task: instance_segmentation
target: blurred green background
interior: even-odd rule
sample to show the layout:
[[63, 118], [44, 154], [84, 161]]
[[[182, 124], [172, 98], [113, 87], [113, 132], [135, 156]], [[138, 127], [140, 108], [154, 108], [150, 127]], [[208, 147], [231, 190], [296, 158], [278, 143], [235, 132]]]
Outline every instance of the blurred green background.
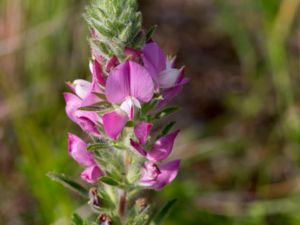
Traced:
[[[300, 225], [300, 178], [299, 174], [300, 158], [300, 26], [299, 14], [300, 0], [144, 0], [139, 2], [144, 16], [144, 27], [156, 24], [160, 27], [154, 37], [169, 54], [178, 54], [178, 65], [185, 64], [191, 81], [174, 103], [178, 104], [183, 108], [175, 117], [183, 131], [177, 142], [173, 158], [184, 158], [182, 169], [176, 181], [158, 194], [158, 202], [177, 197], [179, 201], [167, 220], [166, 225], [184, 224], [191, 225]], [[69, 224], [68, 220], [74, 209], [86, 214], [83, 200], [46, 177], [48, 171], [62, 172], [76, 178], [80, 169], [67, 155], [67, 131], [82, 132], [65, 116], [62, 92], [67, 90], [64, 82], [78, 78], [89, 78], [88, 66], [89, 54], [87, 39], [88, 32], [86, 24], [81, 16], [88, 1], [78, 0], [0, 0], [0, 225]]]

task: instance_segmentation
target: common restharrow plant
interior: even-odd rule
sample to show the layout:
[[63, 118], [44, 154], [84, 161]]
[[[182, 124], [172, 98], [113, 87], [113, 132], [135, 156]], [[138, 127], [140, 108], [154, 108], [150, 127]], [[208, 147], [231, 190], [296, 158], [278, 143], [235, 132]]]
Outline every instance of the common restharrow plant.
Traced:
[[91, 186], [89, 191], [66, 176], [50, 172], [49, 176], [86, 197], [96, 216], [85, 219], [74, 213], [72, 224], [97, 224], [106, 225], [110, 224], [123, 225], [160, 224], [166, 213], [175, 201], [170, 202], [157, 214], [143, 194], [148, 189], [160, 190], [176, 178], [180, 164], [180, 160], [168, 160], [179, 130], [172, 131], [174, 122], [168, 124], [159, 131], [154, 132], [155, 122], [174, 112], [177, 108], [167, 106], [171, 99], [177, 95], [187, 81], [184, 74], [184, 68], [175, 69], [175, 57], [168, 57], [152, 38], [155, 26], [146, 31], [142, 29], [142, 18], [138, 8], [136, 0], [95, 0], [86, 10], [84, 16], [89, 25], [90, 35], [91, 58], [90, 63], [91, 81], [80, 79], [67, 83], [71, 92], [64, 93], [67, 116], [82, 129], [89, 138], [84, 140], [73, 133], [68, 134], [68, 154], [83, 168], [80, 177]]

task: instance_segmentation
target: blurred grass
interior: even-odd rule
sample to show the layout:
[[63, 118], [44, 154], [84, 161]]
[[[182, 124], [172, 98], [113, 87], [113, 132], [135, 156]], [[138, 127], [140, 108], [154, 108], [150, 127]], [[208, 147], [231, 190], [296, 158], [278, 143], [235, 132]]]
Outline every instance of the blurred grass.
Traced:
[[[159, 27], [156, 38], [173, 52], [179, 51], [179, 60], [186, 64], [192, 79], [179, 101], [184, 109], [176, 118], [178, 122], [186, 127], [176, 145], [176, 149], [173, 158], [184, 158], [182, 169], [177, 180], [157, 196], [159, 203], [175, 197], [179, 200], [165, 225], [185, 224], [206, 225], [298, 225], [300, 220], [299, 175], [300, 156], [299, 152], [300, 138], [299, 45], [299, 0], [235, 0], [187, 1], [173, 0], [151, 1], [141, 1], [146, 24], [158, 23]], [[72, 210], [84, 203], [45, 176], [48, 171], [60, 171], [76, 178], [79, 171], [73, 171], [77, 166], [67, 157], [66, 133], [77, 128], [65, 117], [62, 93], [65, 89], [64, 82], [75, 78], [88, 76], [88, 63], [89, 52], [86, 40], [87, 30], [81, 15], [85, 1], [65, 0], [42, 1], [32, 0], [2, 0], [0, 6], [0, 168], [0, 224], [51, 224], [64, 218], [69, 218]], [[203, 101], [197, 101], [197, 96], [217, 106], [205, 116], [190, 115], [197, 107], [204, 111]], [[202, 82], [217, 85], [218, 89], [204, 93], [205, 87]], [[232, 88], [224, 88], [233, 75], [238, 84]], [[216, 93], [221, 93], [216, 102]], [[203, 47], [198, 51], [199, 42]]]

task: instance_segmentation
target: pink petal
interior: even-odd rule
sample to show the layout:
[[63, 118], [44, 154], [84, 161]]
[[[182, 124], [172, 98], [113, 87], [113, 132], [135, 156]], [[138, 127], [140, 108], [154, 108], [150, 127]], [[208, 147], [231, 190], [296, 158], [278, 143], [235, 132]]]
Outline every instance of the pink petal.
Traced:
[[153, 186], [154, 189], [159, 190], [163, 188], [163, 187], [171, 182], [176, 178], [180, 164], [180, 160], [174, 160], [160, 166], [159, 168], [161, 173], [158, 176], [156, 182]]
[[148, 72], [144, 67], [139, 64], [132, 61], [129, 61], [130, 75], [130, 96], [135, 97], [138, 101], [143, 102], [149, 102], [152, 98], [154, 91], [154, 85], [152, 80], [151, 77]]
[[105, 84], [105, 82], [101, 67], [101, 66], [97, 60], [93, 60], [93, 62], [91, 62], [90, 69], [93, 76], [93, 80], [95, 80], [100, 84], [104, 86]]
[[100, 177], [104, 175], [100, 168], [96, 165], [93, 165], [89, 167], [84, 170], [80, 175], [83, 180], [89, 183], [96, 183]]
[[78, 110], [81, 106], [82, 101], [80, 98], [73, 94], [69, 93], [64, 93], [64, 97], [66, 102], [66, 113], [68, 116], [72, 121], [80, 126], [82, 130], [94, 136], [100, 136], [100, 134], [96, 126], [100, 119], [97, 114], [98, 113], [88, 111]]
[[112, 103], [118, 104], [124, 101], [130, 94], [130, 80], [129, 67], [129, 63], [125, 62], [114, 68], [108, 77], [108, 78], [106, 82], [106, 94], [105, 92], [108, 101]]
[[148, 137], [151, 129], [152, 129], [153, 125], [153, 124], [146, 122], [141, 122], [135, 126], [134, 131], [135, 135], [138, 139], [140, 143], [141, 145], [142, 143], [142, 145], [146, 143]]
[[154, 42], [146, 44], [142, 51], [143, 53], [143, 60], [145, 68], [148, 70], [152, 78], [157, 85], [158, 81], [158, 74], [162, 71], [166, 69], [166, 57], [162, 49]]
[[131, 145], [137, 152], [138, 153], [142, 156], [146, 156], [147, 154], [147, 153], [141, 145], [142, 144], [140, 144], [136, 142], [131, 139], [130, 138], [130, 143]]
[[127, 116], [126, 112], [125, 112], [121, 110], [118, 110], [104, 114], [102, 118], [103, 122], [103, 126], [106, 133], [109, 137], [115, 140], [118, 139], [118, 138], [122, 131], [128, 120], [128, 116]]
[[91, 89], [91, 83], [88, 81], [80, 79], [78, 79], [74, 81], [73, 84], [75, 91], [76, 95], [80, 97], [82, 99], [84, 99], [89, 93]]
[[176, 85], [176, 83], [181, 73], [181, 71], [177, 69], [170, 69], [162, 71], [159, 75], [159, 82], [160, 88], [170, 88]]
[[81, 99], [75, 95], [70, 93], [64, 93], [64, 98], [66, 103], [66, 107], [65, 108], [67, 116], [74, 122], [76, 123], [77, 121], [75, 114], [76, 110], [81, 107]]
[[118, 104], [124, 101], [128, 96], [134, 97], [138, 100], [142, 102], [147, 102], [151, 100], [154, 91], [153, 82], [149, 74], [145, 68], [138, 64], [134, 62], [130, 61], [126, 61], [118, 66], [112, 71], [107, 80], [106, 87], [106, 96], [108, 101], [112, 103]]
[[78, 117], [77, 120], [77, 124], [80, 126], [82, 130], [91, 135], [99, 138], [101, 137], [101, 135], [97, 128], [96, 124], [91, 120], [89, 118], [85, 117], [81, 116], [83, 117]]
[[71, 133], [69, 133], [68, 138], [68, 151], [71, 157], [80, 164], [84, 166], [90, 166], [95, 164], [92, 153], [88, 152], [87, 150], [87, 146], [85, 142], [77, 136]]
[[173, 146], [175, 139], [179, 132], [179, 130], [177, 130], [174, 132], [169, 134], [162, 137], [155, 142], [153, 147], [150, 152], [147, 153], [147, 158], [155, 162], [165, 160], [170, 154], [172, 152]]

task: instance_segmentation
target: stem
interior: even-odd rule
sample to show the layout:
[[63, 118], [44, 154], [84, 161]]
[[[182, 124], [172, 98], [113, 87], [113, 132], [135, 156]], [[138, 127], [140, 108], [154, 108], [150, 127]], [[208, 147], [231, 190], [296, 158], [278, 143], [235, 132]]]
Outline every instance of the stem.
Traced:
[[125, 190], [122, 190], [120, 194], [119, 205], [119, 215], [121, 220], [123, 221], [124, 219], [125, 214], [126, 202], [126, 198], [127, 194]]

